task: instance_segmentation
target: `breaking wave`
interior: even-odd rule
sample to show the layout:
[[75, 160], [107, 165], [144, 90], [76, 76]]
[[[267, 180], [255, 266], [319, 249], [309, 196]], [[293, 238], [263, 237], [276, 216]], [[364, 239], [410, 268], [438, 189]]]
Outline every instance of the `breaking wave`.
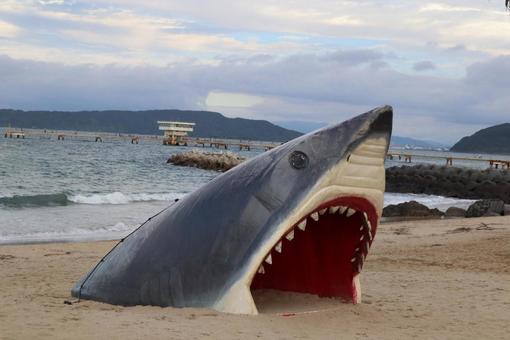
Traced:
[[444, 212], [450, 207], [456, 207], [466, 209], [473, 203], [475, 202], [475, 200], [467, 199], [463, 199], [433, 195], [417, 194], [387, 193], [386, 192], [384, 196], [384, 206], [387, 206], [391, 204], [397, 204], [413, 200], [426, 206], [429, 208], [436, 208]]
[[181, 193], [157, 194], [149, 194], [145, 193], [137, 194], [124, 194], [120, 192], [116, 192], [112, 193], [104, 194], [82, 195], [74, 195], [69, 197], [69, 201], [80, 204], [126, 204], [134, 202], [162, 201], [169, 201], [173, 200], [177, 198], [180, 198], [185, 194]]
[[17, 195], [6, 197], [0, 197], [0, 206], [11, 208], [38, 207], [63, 206], [74, 204], [89, 204], [93, 205], [114, 204], [125, 204], [137, 202], [164, 201], [170, 201], [184, 196], [184, 193], [166, 193], [150, 194], [146, 193], [132, 194], [126, 194], [119, 192], [85, 195], [75, 195], [67, 193], [46, 194], [32, 195]]
[[34, 243], [46, 242], [65, 241], [97, 240], [111, 240], [120, 238], [125, 236], [137, 226], [130, 226], [120, 222], [114, 225], [92, 229], [82, 228], [72, 228], [67, 230], [55, 231], [38, 231], [30, 233], [22, 234], [0, 235], [0, 244]]

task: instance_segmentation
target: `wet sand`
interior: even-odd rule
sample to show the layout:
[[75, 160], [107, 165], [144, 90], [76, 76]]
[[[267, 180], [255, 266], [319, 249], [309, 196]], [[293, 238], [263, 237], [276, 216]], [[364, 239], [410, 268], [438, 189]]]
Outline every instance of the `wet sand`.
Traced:
[[333, 299], [322, 299], [308, 295], [261, 291], [254, 294], [261, 315], [255, 316], [230, 315], [204, 309], [180, 309], [143, 306], [123, 307], [88, 301], [67, 305], [64, 300], [74, 300], [69, 293], [74, 283], [83, 275], [113, 246], [115, 242], [103, 242], [13, 245], [0, 246], [0, 339], [22, 339], [45, 338], [60, 339], [79, 338], [116, 339], [137, 338], [198, 339], [202, 338], [239, 339], [269, 338], [274, 339], [426, 339], [507, 339], [510, 332], [510, 216], [483, 218], [403, 222], [382, 224], [364, 268], [361, 280], [364, 303], [358, 305], [342, 304]]

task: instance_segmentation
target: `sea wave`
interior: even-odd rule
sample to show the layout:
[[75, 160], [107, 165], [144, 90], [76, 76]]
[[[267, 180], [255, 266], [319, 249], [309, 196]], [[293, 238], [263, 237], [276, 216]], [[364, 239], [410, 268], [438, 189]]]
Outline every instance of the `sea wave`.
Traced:
[[17, 195], [4, 197], [0, 197], [0, 206], [2, 205], [6, 207], [14, 208], [29, 207], [59, 206], [63, 206], [67, 205], [71, 203], [65, 193], [58, 193], [54, 194], [50, 194], [28, 195]]
[[11, 208], [39, 207], [60, 206], [64, 206], [72, 204], [90, 204], [94, 205], [113, 204], [127, 204], [137, 202], [164, 201], [170, 201], [184, 196], [184, 193], [151, 193], [125, 194], [120, 192], [92, 194], [88, 195], [78, 194], [73, 194], [62, 192], [63, 193], [30, 195], [17, 195], [4, 197], [0, 197], [0, 206]]
[[99, 240], [106, 240], [117, 239], [125, 236], [131, 232], [136, 226], [130, 226], [121, 222], [119, 222], [114, 225], [91, 229], [85, 228], [73, 228], [65, 230], [55, 231], [39, 231], [23, 234], [0, 235], [0, 244], [34, 243], [61, 241]]
[[429, 208], [436, 208], [444, 212], [450, 207], [456, 207], [466, 209], [476, 200], [464, 199], [440, 196], [435, 195], [415, 194], [394, 193], [390, 193], [386, 192], [384, 196], [384, 206], [406, 202], [414, 200], [419, 203], [423, 204]]
[[80, 204], [126, 204], [134, 202], [162, 201], [169, 201], [173, 200], [177, 198], [180, 198], [185, 194], [181, 193], [166, 193], [150, 194], [146, 193], [132, 194], [126, 194], [119, 192], [112, 192], [114, 193], [103, 194], [81, 195], [74, 195], [69, 197], [69, 201]]

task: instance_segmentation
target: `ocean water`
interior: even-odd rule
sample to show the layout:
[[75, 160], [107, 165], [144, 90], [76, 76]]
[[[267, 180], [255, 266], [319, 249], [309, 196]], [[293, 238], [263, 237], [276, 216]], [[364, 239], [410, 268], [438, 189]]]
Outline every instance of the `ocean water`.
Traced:
[[[71, 140], [60, 141], [47, 139], [10, 139], [0, 138], [0, 244], [5, 243], [114, 239], [123, 237], [146, 220], [172, 203], [174, 199], [182, 197], [217, 176], [217, 172], [170, 165], [165, 162], [173, 154], [191, 149], [184, 147], [170, 147], [151, 142], [142, 142], [136, 146], [125, 142], [106, 142], [100, 143]], [[472, 201], [424, 195], [386, 194], [385, 204], [394, 204], [414, 199], [427, 205], [444, 210], [449, 206], [467, 207]], [[260, 151], [241, 151], [242, 156], [253, 157]]]

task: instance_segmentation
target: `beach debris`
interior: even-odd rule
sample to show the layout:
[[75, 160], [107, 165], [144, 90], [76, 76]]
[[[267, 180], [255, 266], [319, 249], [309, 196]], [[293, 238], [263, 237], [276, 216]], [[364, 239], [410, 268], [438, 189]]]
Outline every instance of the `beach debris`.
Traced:
[[64, 300], [63, 303], [67, 305], [74, 305], [72, 304], [77, 303], [81, 301], [78, 299], [74, 299], [76, 300]]
[[395, 228], [393, 231], [394, 234], [397, 235], [408, 235], [410, 234], [410, 230], [409, 227], [405, 226], [401, 226], [403, 227]]
[[494, 230], [497, 228], [492, 227], [489, 225], [485, 223], [481, 222], [479, 226], [475, 229], [478, 230]]
[[15, 256], [8, 254], [0, 254], [0, 260], [11, 260], [16, 258]]
[[460, 227], [455, 229], [447, 231], [447, 234], [461, 233], [468, 232], [469, 232], [473, 229], [469, 227]]

